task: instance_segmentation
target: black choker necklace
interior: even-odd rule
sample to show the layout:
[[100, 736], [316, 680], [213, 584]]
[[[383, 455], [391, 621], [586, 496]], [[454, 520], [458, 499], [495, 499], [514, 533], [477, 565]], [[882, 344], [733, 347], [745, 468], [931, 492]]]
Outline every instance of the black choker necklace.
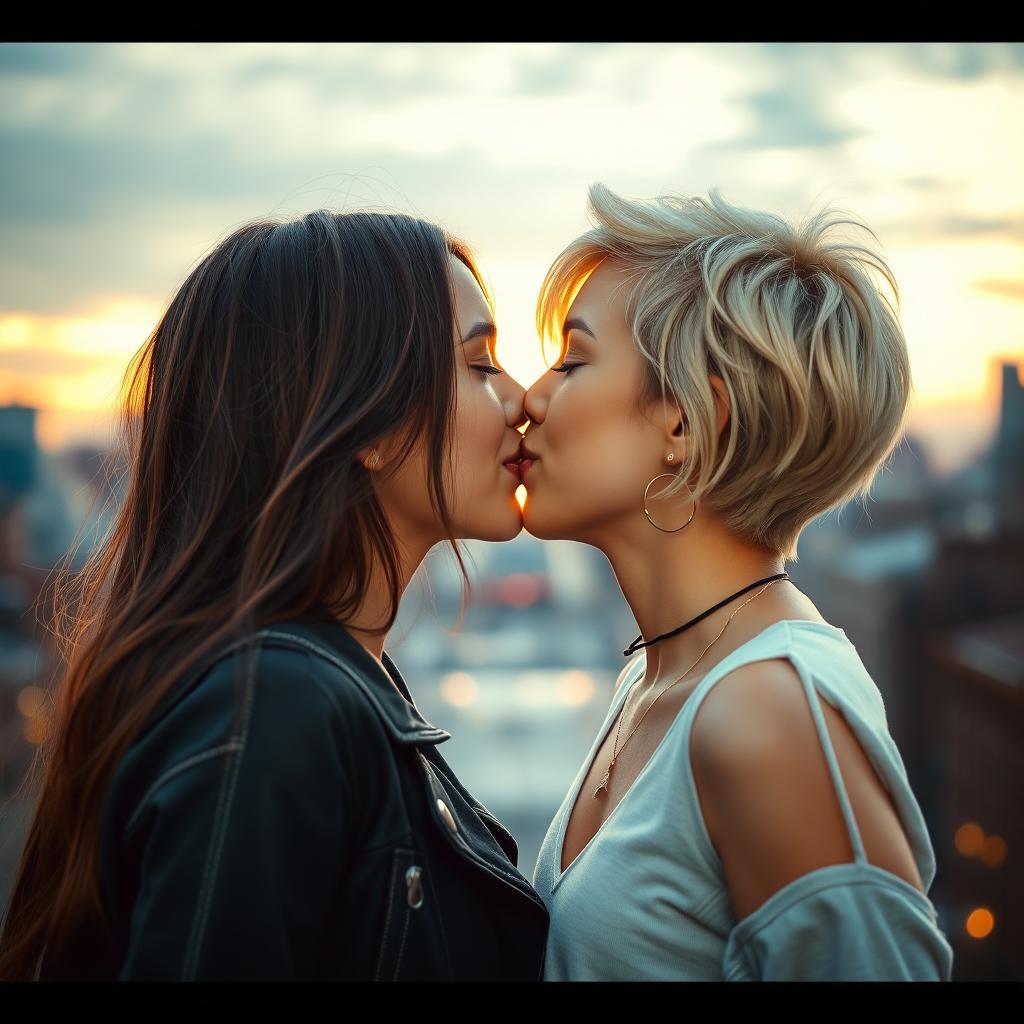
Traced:
[[769, 582], [789, 578], [787, 571], [757, 581], [731, 595], [683, 625], [660, 635], [646, 642], [642, 642], [642, 633], [623, 653], [626, 657], [641, 648], [645, 648], [657, 642], [680, 633], [699, 622], [737, 597], [758, 586]]

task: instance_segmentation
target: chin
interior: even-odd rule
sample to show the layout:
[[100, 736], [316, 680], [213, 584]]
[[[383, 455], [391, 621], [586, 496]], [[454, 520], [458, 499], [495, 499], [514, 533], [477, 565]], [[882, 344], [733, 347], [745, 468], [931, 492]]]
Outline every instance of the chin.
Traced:
[[523, 521], [517, 514], [513, 525], [500, 536], [494, 539], [503, 541], [506, 540], [511, 540], [518, 536], [523, 530]]
[[559, 530], [555, 524], [546, 521], [542, 513], [534, 512], [531, 507], [531, 501], [528, 495], [523, 508], [523, 526], [526, 532], [537, 539], [547, 540], [572, 539], [566, 536], [564, 530]]
[[524, 523], [520, 514], [518, 502], [513, 499], [513, 506], [490, 518], [486, 525], [474, 530], [471, 535], [473, 538], [486, 541], [498, 542], [512, 540], [522, 532]]

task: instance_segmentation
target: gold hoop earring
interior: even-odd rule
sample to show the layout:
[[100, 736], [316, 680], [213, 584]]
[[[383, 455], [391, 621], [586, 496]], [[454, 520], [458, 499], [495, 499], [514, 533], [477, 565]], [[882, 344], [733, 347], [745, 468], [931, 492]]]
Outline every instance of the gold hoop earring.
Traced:
[[[668, 476], [673, 477], [677, 474], [664, 473], [656, 476], [649, 482], [644, 492], [644, 513], [651, 525], [663, 532], [667, 532], [671, 533], [678, 532], [685, 528], [692, 521], [696, 505], [694, 502], [688, 521], [680, 527], [675, 529], [666, 529], [659, 526], [650, 519], [649, 511], [646, 506], [649, 489], [653, 482], [663, 476]], [[687, 484], [684, 483], [691, 496], [692, 500], [692, 491]]]

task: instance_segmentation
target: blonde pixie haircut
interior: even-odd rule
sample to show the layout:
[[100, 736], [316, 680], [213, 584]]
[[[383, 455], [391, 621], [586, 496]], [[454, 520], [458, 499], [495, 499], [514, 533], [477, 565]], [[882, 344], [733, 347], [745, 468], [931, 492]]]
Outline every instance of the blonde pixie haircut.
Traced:
[[[568, 309], [587, 277], [607, 257], [625, 270], [627, 320], [646, 365], [636, 405], [638, 411], [669, 395], [680, 408], [690, 442], [674, 482], [655, 491], [660, 497], [684, 491], [689, 481], [693, 499], [716, 513], [727, 528], [748, 541], [787, 560], [797, 560], [798, 537], [806, 523], [855, 497], [866, 497], [877, 470], [901, 440], [912, 385], [908, 351], [895, 309], [868, 276], [871, 268], [883, 275], [899, 304], [899, 289], [884, 258], [853, 242], [823, 239], [828, 228], [845, 223], [871, 231], [861, 221], [822, 209], [796, 229], [775, 214], [731, 205], [712, 188], [708, 199], [665, 194], [648, 203], [626, 199], [597, 182], [589, 188], [589, 215], [598, 225], [571, 242], [555, 259], [541, 286], [536, 315], [542, 348], [549, 336], [564, 353], [561, 327]], [[730, 399], [730, 419], [718, 437], [712, 374], [722, 377]]]

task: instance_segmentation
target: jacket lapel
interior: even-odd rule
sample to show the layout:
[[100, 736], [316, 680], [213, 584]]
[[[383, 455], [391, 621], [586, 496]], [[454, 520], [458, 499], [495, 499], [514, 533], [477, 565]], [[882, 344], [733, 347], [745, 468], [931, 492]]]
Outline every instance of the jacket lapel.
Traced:
[[[427, 721], [416, 706], [404, 678], [388, 654], [383, 651], [381, 661], [388, 671], [335, 619], [312, 616], [266, 627], [258, 632], [271, 640], [275, 634], [296, 641], [329, 660], [343, 670], [373, 703], [392, 738], [397, 743], [424, 747], [418, 753], [427, 787], [428, 805], [435, 824], [459, 852], [516, 888], [541, 908], [546, 907], [529, 881], [517, 870], [518, 848], [514, 838], [490, 811], [463, 786], [435, 746], [451, 738], [451, 734]], [[443, 802], [455, 823], [455, 830], [443, 819], [438, 800]]]
[[381, 660], [389, 669], [385, 672], [371, 654], [337, 620], [309, 617], [266, 627], [259, 634], [269, 638], [278, 633], [303, 641], [305, 646], [331, 661], [351, 678], [376, 708], [392, 739], [398, 744], [435, 744], [450, 740], [451, 734], [427, 721], [416, 706], [404, 680], [385, 651]]

